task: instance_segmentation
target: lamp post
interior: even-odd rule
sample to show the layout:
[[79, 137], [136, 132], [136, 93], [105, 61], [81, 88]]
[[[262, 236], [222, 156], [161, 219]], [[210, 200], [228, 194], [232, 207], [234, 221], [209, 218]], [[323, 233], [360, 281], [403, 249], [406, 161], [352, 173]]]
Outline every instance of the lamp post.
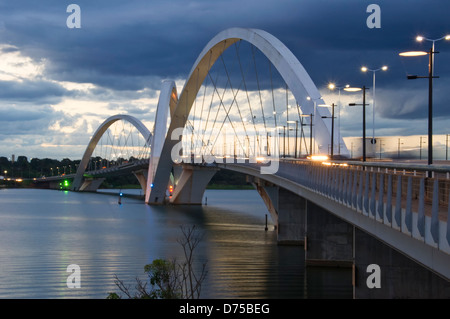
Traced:
[[[309, 154], [307, 155], [312, 155], [313, 137], [312, 139], [313, 122], [313, 113], [312, 113], [308, 115], [302, 115], [302, 117], [309, 117], [310, 119], [309, 123], [310, 129], [310, 147]], [[301, 125], [302, 127], [308, 125], [308, 124], [301, 123]], [[305, 146], [306, 148], [306, 145]]]
[[[317, 101], [321, 99], [321, 97], [316, 98], [312, 98], [308, 96], [306, 99], [309, 101], [313, 100], [313, 106], [314, 106], [313, 110], [314, 110], [313, 114], [311, 116], [311, 121], [317, 121], [314, 117], [316, 116], [317, 106]], [[311, 122], [311, 138], [314, 134], [315, 137], [315, 128], [314, 131], [313, 133], [312, 126], [313, 125]], [[311, 155], [315, 152], [311, 149], [310, 154], [311, 152]]]
[[373, 87], [372, 92], [373, 107], [372, 105], [373, 113], [373, 134], [372, 138], [371, 143], [374, 144], [376, 143], [375, 136], [375, 96], [376, 90], [375, 92], [375, 87], [376, 75], [375, 77], [376, 72], [381, 70], [384, 71], [385, 71], [389, 68], [386, 66], [382, 66], [381, 68], [375, 69], [370, 69], [364, 66], [361, 69], [362, 73], [363, 72], [371, 71], [373, 74]]
[[400, 157], [400, 149], [401, 145], [403, 145], [402, 141], [401, 143], [401, 138], [398, 138], [398, 160]]
[[[292, 121], [294, 120], [289, 120], [291, 121], [287, 121], [287, 123], [295, 123], [295, 141], [294, 154], [294, 158], [298, 158], [297, 157], [298, 152], [297, 154], [298, 138], [298, 120]], [[290, 150], [288, 146], [289, 151], [288, 149], [289, 154], [290, 152]], [[288, 130], [289, 132], [289, 129]]]
[[337, 89], [339, 93], [338, 102], [338, 117], [337, 115], [338, 120], [337, 127], [338, 125], [337, 131], [338, 135], [337, 138], [339, 142], [338, 143], [338, 153], [340, 156], [340, 150], [341, 142], [340, 144], [341, 139], [340, 132], [340, 118], [341, 100], [341, 90], [350, 87], [350, 85], [348, 84], [344, 86], [337, 86], [333, 83], [329, 83], [328, 88], [331, 90]]
[[[310, 114], [303, 114], [299, 115], [300, 119], [300, 123], [299, 125], [301, 129], [300, 138], [300, 142], [299, 155], [303, 154], [302, 153], [302, 137], [305, 144], [306, 154], [307, 155], [312, 155], [312, 129], [313, 123], [312, 121], [313, 115], [312, 113]], [[309, 126], [310, 128], [310, 150], [308, 153], [308, 147], [307, 147], [305, 134], [303, 128], [305, 126]], [[304, 122], [303, 120], [306, 116], [310, 118], [309, 124]]]
[[[335, 111], [335, 105], [334, 102], [331, 106], [332, 110], [332, 114], [331, 117], [327, 116], [322, 116], [322, 118], [331, 118], [332, 125], [331, 128], [331, 145], [330, 154], [330, 158], [333, 159], [334, 153], [334, 123], [335, 115], [334, 117]], [[330, 105], [319, 105], [317, 106], [324, 107], [330, 107]]]
[[419, 158], [421, 161], [422, 157], [422, 144], [427, 142], [423, 141], [423, 137], [421, 135], [420, 137], [420, 147]]
[[[445, 39], [446, 40], [450, 40], [450, 35], [447, 35], [437, 39], [428, 39], [421, 36], [417, 36], [416, 40], [420, 42], [424, 40], [432, 42], [432, 46], [428, 52], [420, 51], [411, 51], [399, 53], [400, 56], [408, 57], [429, 55], [429, 61], [428, 76], [407, 75], [407, 79], [411, 80], [413, 79], [424, 78], [428, 79], [429, 86], [428, 101], [428, 165], [431, 165], [433, 162], [433, 141], [432, 143], [433, 127], [432, 121], [433, 115], [433, 78], [440, 78], [435, 76], [434, 75], [434, 54], [439, 52], [435, 52], [435, 42]], [[431, 177], [431, 170], [428, 175]]]
[[[363, 105], [363, 116], [362, 123], [363, 121], [362, 144], [363, 152], [362, 161], [365, 162], [366, 160], [366, 104], [367, 106], [366, 102], [366, 89], [367, 89], [364, 85], [362, 89], [363, 92], [363, 103], [361, 104], [353, 103], [349, 103], [349, 106]], [[346, 91], [353, 92], [360, 91], [361, 89], [362, 88], [347, 88]]]
[[[446, 35], [440, 38], [434, 39], [429, 39], [422, 36], [418, 36], [416, 37], [416, 41], [421, 42], [425, 40], [426, 41], [432, 42], [432, 52], [436, 51], [435, 50], [435, 44], [437, 41], [446, 40], [450, 40], [450, 35]], [[431, 69], [432, 75], [434, 72], [434, 67], [432, 67]], [[432, 55], [433, 65], [434, 63], [434, 58]]]
[[446, 134], [446, 153], [445, 158], [447, 162], [448, 159], [448, 140], [449, 134]]

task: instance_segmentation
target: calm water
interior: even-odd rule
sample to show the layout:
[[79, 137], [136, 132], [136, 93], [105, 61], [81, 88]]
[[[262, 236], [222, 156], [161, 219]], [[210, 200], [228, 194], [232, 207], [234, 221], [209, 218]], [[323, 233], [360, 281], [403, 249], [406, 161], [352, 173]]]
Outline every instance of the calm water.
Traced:
[[[204, 238], [197, 250], [197, 260], [207, 263], [208, 275], [202, 291], [202, 298], [352, 298], [351, 275], [350, 270], [304, 267], [304, 253], [301, 247], [276, 246], [276, 234], [269, 224], [269, 231], [264, 231], [266, 208], [256, 191], [206, 190], [208, 206], [171, 206], [157, 207], [145, 205], [142, 201], [129, 198], [122, 198], [122, 205], [118, 205], [117, 196], [99, 194], [29, 189], [0, 189], [0, 298], [106, 298], [109, 292], [119, 292], [114, 283], [114, 273], [133, 287], [136, 275], [144, 279], [143, 266], [157, 258], [182, 257], [181, 247], [176, 240], [181, 236], [180, 225], [194, 225], [204, 233]], [[66, 281], [69, 274], [66, 270], [69, 264], [78, 264], [81, 269], [81, 289], [67, 289]]]

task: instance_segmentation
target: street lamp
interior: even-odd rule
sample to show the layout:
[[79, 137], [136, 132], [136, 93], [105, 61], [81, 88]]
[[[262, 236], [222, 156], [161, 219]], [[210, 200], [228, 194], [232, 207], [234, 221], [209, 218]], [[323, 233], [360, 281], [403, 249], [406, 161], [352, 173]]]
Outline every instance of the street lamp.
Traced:
[[333, 83], [329, 83], [328, 88], [331, 90], [337, 89], [339, 93], [338, 104], [338, 125], [337, 123], [338, 129], [337, 128], [338, 138], [338, 153], [340, 156], [340, 150], [341, 142], [340, 144], [341, 139], [340, 134], [340, 118], [341, 100], [341, 90], [350, 87], [350, 85], [348, 84], [344, 86], [337, 86]]
[[291, 121], [287, 121], [287, 123], [295, 123], [295, 143], [294, 154], [294, 158], [297, 158], [297, 149], [298, 141], [297, 143], [298, 139], [298, 120], [292, 121], [294, 120], [289, 120]]
[[[440, 38], [434, 39], [429, 39], [422, 36], [418, 36], [416, 37], [416, 41], [421, 42], [425, 40], [426, 41], [432, 42], [432, 50], [434, 53], [435, 49], [435, 42], [443, 40], [450, 40], [450, 35], [446, 35]], [[434, 67], [432, 67], [432, 73], [434, 73]], [[434, 57], [432, 57], [433, 61], [433, 65], [434, 63]]]
[[400, 56], [407, 56], [405, 57], [429, 55], [429, 67], [428, 76], [407, 75], [407, 79], [427, 78], [429, 82], [429, 94], [428, 121], [428, 165], [431, 165], [433, 162], [433, 153], [432, 135], [433, 131], [432, 126], [432, 120], [433, 114], [432, 110], [433, 98], [433, 78], [439, 78], [434, 75], [434, 54], [439, 52], [435, 52], [435, 42], [442, 40], [450, 40], [450, 35], [447, 35], [440, 38], [434, 39], [429, 39], [422, 36], [417, 36], [416, 39], [419, 43], [425, 40], [432, 42], [432, 46], [429, 52], [419, 51], [411, 51], [399, 53]]
[[400, 156], [400, 149], [401, 145], [405, 144], [401, 142], [401, 138], [398, 138], [398, 156], [397, 156], [399, 160]]
[[427, 142], [425, 141], [423, 141], [423, 137], [421, 135], [420, 138], [420, 145], [419, 152], [420, 150], [419, 154], [419, 158], [421, 161], [422, 157], [422, 144]]
[[[310, 137], [310, 147], [309, 154], [307, 155], [312, 155], [312, 145], [313, 141], [312, 137], [313, 121], [313, 113], [309, 114], [302, 114], [301, 116], [302, 122], [301, 120], [302, 134], [303, 132], [303, 126], [307, 126], [309, 124], [303, 123], [303, 118], [305, 117], [309, 117]], [[306, 140], [305, 142], [305, 149], [306, 147]], [[301, 142], [300, 145], [301, 147]], [[301, 153], [301, 148], [300, 151]]]
[[322, 118], [331, 118], [332, 123], [331, 132], [331, 143], [330, 158], [333, 159], [334, 153], [334, 121], [335, 117], [334, 115], [335, 105], [334, 102], [331, 106], [322, 104], [318, 105], [320, 107], [331, 107], [332, 109], [332, 113], [331, 117], [327, 116], [322, 116]]
[[446, 134], [446, 152], [445, 159], [447, 162], [448, 158], [448, 148], [449, 134]]
[[349, 106], [363, 105], [363, 121], [362, 119], [363, 125], [363, 130], [362, 134], [363, 136], [362, 140], [363, 150], [363, 154], [362, 159], [364, 163], [366, 160], [366, 104], [367, 106], [366, 102], [366, 89], [367, 89], [364, 85], [363, 88], [354, 88], [350, 87], [343, 90], [345, 90], [349, 92], [356, 92], [362, 90], [363, 92], [363, 104], [349, 103]]
[[435, 42], [443, 39], [450, 40], [450, 36], [448, 35], [437, 39], [427, 39], [423, 37], [419, 36], [415, 40], [420, 41], [427, 40], [433, 42], [432, 47], [429, 52], [419, 51], [413, 51], [403, 52], [399, 53], [400, 56], [411, 57], [429, 55], [429, 65], [428, 76], [407, 75], [407, 79], [411, 80], [421, 78], [427, 78], [429, 83], [428, 110], [428, 165], [431, 165], [433, 162], [433, 144], [432, 142], [433, 128], [432, 124], [433, 114], [432, 106], [433, 108], [433, 78], [440, 78], [434, 75], [434, 54], [439, 52], [435, 52]]
[[[317, 121], [316, 117], [315, 119], [317, 108], [317, 101], [321, 99], [323, 97], [312, 98], [308, 96], [308, 97], [305, 98], [309, 101], [311, 101], [312, 99], [314, 107], [313, 117], [311, 117], [311, 120]], [[314, 130], [312, 134], [315, 138], [316, 133], [314, 128]], [[311, 151], [310, 151], [312, 155], [314, 153], [312, 149]], [[314, 126], [316, 124], [315, 122]]]
[[370, 69], [364, 66], [361, 69], [362, 72], [366, 72], [371, 71], [373, 74], [373, 91], [372, 89], [373, 95], [372, 93], [373, 99], [373, 108], [372, 106], [373, 112], [373, 136], [371, 141], [372, 145], [376, 143], [375, 136], [375, 93], [375, 83], [376, 75], [375, 77], [376, 72], [381, 70], [383, 71], [387, 71], [388, 67], [386, 66], [382, 66], [381, 68], [375, 69]]

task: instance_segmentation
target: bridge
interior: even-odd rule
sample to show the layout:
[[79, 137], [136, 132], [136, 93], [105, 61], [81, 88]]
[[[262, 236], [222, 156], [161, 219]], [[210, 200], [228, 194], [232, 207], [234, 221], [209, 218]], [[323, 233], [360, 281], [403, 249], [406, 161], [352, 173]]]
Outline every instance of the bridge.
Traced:
[[[350, 158], [348, 149], [330, 119], [334, 117], [304, 67], [285, 45], [264, 30], [233, 28], [219, 33], [202, 49], [179, 95], [174, 81], [163, 81], [152, 129], [148, 129], [140, 120], [128, 115], [119, 114], [106, 119], [93, 134], [75, 174], [38, 179], [36, 183], [52, 183], [56, 189], [63, 178], [71, 180], [70, 189], [74, 191], [96, 191], [105, 177], [114, 174], [135, 174], [145, 194], [145, 203], [151, 205], [174, 204], [201, 204], [205, 189], [216, 172], [221, 169], [243, 173], [261, 196], [276, 227], [279, 244], [304, 245], [307, 265], [352, 267], [355, 298], [379, 297], [384, 298], [450, 298], [450, 208], [449, 204], [450, 166], [361, 161]], [[366, 281], [368, 265], [378, 264], [381, 269], [381, 288], [370, 288]], [[139, 133], [140, 145], [129, 143], [132, 129]], [[121, 122], [122, 128], [111, 134], [111, 128]], [[134, 155], [125, 155], [125, 148], [134, 150]], [[100, 154], [93, 166], [94, 152]], [[133, 128], [127, 132], [123, 123]]]

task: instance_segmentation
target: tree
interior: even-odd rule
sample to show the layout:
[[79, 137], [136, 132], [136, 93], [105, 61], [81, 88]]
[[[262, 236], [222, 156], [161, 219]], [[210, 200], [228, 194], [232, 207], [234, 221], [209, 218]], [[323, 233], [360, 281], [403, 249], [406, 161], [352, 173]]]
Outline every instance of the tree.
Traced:
[[[144, 271], [148, 277], [148, 281], [143, 281], [137, 277], [136, 282], [135, 290], [133, 293], [126, 284], [115, 275], [115, 284], [126, 297], [133, 299], [197, 299], [200, 297], [202, 284], [207, 274], [206, 267], [206, 263], [202, 264], [200, 270], [196, 272], [195, 263], [194, 252], [200, 242], [202, 237], [196, 229], [195, 225], [191, 227], [181, 226], [182, 237], [177, 240], [183, 249], [185, 260], [181, 263], [174, 259], [170, 261], [163, 259], [156, 259], [150, 264], [144, 265]], [[107, 299], [121, 299], [122, 297], [116, 293], [109, 293]]]

